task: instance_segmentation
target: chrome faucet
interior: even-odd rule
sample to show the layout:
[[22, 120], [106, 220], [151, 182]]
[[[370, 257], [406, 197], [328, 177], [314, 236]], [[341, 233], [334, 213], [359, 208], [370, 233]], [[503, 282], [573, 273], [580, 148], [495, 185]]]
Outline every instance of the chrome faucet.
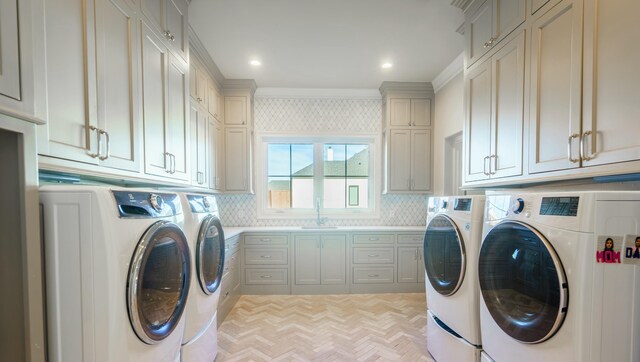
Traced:
[[316, 210], [317, 216], [316, 220], [317, 226], [319, 226], [324, 225], [328, 218], [326, 217], [321, 217], [320, 214], [320, 199], [318, 198], [316, 202]]

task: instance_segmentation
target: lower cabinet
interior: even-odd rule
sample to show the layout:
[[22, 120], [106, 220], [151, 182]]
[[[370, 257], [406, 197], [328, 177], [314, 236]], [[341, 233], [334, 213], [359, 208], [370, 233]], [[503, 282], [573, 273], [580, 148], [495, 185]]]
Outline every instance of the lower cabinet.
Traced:
[[398, 247], [398, 283], [424, 283], [425, 279], [425, 273], [422, 254], [423, 254], [423, 247]]
[[283, 233], [246, 233], [243, 237], [243, 244], [241, 248], [242, 262], [242, 294], [291, 294], [289, 281], [291, 253], [289, 243], [289, 234]]
[[294, 235], [294, 246], [295, 252], [294, 263], [295, 267], [294, 276], [294, 283], [292, 287], [292, 293], [298, 294], [346, 293], [349, 289], [346, 276], [347, 235], [343, 234], [307, 234], [307, 235]]
[[240, 282], [240, 263], [239, 252], [240, 236], [238, 235], [225, 240], [225, 258], [223, 275], [220, 288], [220, 297], [218, 307], [218, 313], [217, 320], [218, 326], [222, 323], [237, 301], [241, 293]]

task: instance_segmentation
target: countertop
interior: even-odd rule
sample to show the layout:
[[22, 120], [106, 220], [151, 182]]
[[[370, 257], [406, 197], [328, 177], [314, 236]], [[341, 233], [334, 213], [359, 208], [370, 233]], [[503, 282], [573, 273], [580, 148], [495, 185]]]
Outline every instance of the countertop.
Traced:
[[424, 232], [426, 226], [340, 226], [333, 228], [322, 227], [318, 228], [312, 227], [308, 228], [299, 226], [285, 226], [267, 227], [253, 226], [251, 227], [224, 227], [225, 238], [230, 238], [245, 232], [257, 233], [294, 232], [378, 232]]

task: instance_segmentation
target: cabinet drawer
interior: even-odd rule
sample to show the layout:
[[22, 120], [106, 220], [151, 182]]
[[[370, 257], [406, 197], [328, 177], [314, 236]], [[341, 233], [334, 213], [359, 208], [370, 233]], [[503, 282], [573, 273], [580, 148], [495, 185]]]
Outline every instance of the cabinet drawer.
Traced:
[[246, 265], [261, 265], [288, 264], [288, 248], [245, 248], [244, 253], [244, 260]]
[[239, 237], [236, 236], [225, 240], [225, 253], [228, 254], [232, 254], [238, 249], [239, 245]]
[[391, 234], [375, 234], [354, 234], [353, 239], [353, 244], [393, 244], [395, 241], [395, 235]]
[[229, 254], [225, 255], [225, 258], [223, 272], [223, 278], [229, 273], [237, 269], [238, 261], [238, 253], [236, 252], [237, 253]]
[[258, 269], [246, 268], [245, 271], [245, 284], [250, 285], [267, 285], [265, 284], [274, 285], [284, 285], [288, 284], [288, 269]]
[[270, 235], [245, 235], [244, 240], [245, 245], [288, 245], [288, 235]]
[[353, 268], [353, 283], [356, 284], [388, 283], [394, 283], [394, 271], [392, 267], [384, 268], [357, 268]]
[[394, 259], [394, 247], [387, 247], [383, 248], [353, 248], [353, 262], [357, 264], [385, 263], [393, 263]]
[[422, 234], [402, 234], [398, 235], [398, 243], [401, 244], [422, 244], [424, 241], [424, 235]]

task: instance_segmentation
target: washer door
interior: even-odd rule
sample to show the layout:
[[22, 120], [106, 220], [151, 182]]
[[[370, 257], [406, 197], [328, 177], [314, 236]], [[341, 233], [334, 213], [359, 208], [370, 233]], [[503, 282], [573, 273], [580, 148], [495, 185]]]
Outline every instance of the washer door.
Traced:
[[187, 240], [182, 230], [175, 224], [165, 221], [160, 221], [153, 224], [145, 233], [137, 245], [130, 265], [127, 295], [128, 311], [131, 324], [137, 336], [144, 342], [148, 344], [156, 344], [169, 336], [179, 322], [185, 307], [190, 279], [190, 260]]
[[196, 253], [196, 268], [198, 275], [200, 285], [205, 294], [209, 295], [215, 292], [220, 286], [224, 265], [224, 233], [219, 218], [209, 215], [202, 221], [199, 232]]
[[442, 215], [438, 215], [432, 219], [426, 229], [424, 240], [424, 258], [423, 258], [428, 279], [433, 288], [439, 293], [446, 296], [452, 295], [458, 290], [464, 279], [466, 259], [465, 249], [462, 237], [459, 230], [455, 224], [448, 216]]
[[524, 343], [539, 343], [551, 337], [560, 327], [566, 314], [568, 298], [568, 292], [565, 274], [561, 263], [551, 244], [536, 230], [526, 224], [514, 221], [499, 223], [487, 235], [482, 244], [479, 259], [479, 280], [483, 299], [491, 315], [499, 327], [512, 338]]

